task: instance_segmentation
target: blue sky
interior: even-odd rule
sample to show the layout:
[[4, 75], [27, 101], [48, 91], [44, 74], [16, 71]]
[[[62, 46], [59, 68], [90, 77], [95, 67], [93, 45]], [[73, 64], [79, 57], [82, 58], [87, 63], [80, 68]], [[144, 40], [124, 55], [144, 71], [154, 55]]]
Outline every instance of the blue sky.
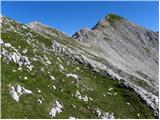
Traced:
[[71, 36], [74, 33], [80, 29], [84, 27], [92, 28], [96, 23], [106, 15], [109, 13], [114, 13], [124, 17], [128, 20], [152, 30], [157, 31], [158, 31], [159, 28], [158, 23], [158, 1], [150, 2], [118, 2], [64, 2], [30, 2], [26, 2], [22, 1], [24, 2], [2, 2], [1, 11], [2, 9], [2, 15], [7, 16], [15, 20], [25, 24], [34, 21], [38, 21], [50, 26], [54, 28], [56, 28], [62, 31]]

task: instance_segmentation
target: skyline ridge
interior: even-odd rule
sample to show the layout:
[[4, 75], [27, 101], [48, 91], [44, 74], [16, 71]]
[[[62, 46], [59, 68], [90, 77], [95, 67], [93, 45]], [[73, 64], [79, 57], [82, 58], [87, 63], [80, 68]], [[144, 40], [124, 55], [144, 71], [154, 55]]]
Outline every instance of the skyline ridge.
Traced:
[[136, 24], [152, 30], [154, 31], [158, 31], [159, 30], [158, 25], [158, 2], [110, 2], [103, 2], [105, 1], [99, 2], [94, 2], [96, 1], [91, 2], [87, 1], [83, 2], [54, 2], [48, 1], [44, 2], [38, 2], [34, 1], [30, 2], [22, 1], [24, 2], [16, 2], [12, 1], [14, 2], [2, 2], [2, 14], [11, 18], [24, 24], [26, 24], [35, 20], [40, 22], [46, 25], [51, 26], [60, 30], [71, 36], [74, 32], [79, 30], [84, 27], [91, 28], [108, 13], [114, 13], [119, 15]]

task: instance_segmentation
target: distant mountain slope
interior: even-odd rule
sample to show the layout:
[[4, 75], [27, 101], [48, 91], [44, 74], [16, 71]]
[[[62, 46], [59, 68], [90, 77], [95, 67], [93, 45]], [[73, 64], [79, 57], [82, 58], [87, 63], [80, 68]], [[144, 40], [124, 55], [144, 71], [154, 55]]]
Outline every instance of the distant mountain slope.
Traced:
[[[2, 17], [1, 45], [2, 80], [2, 118], [71, 118], [101, 118], [105, 119], [122, 118], [157, 118], [157, 108], [155, 100], [157, 100], [156, 93], [150, 89], [149, 89], [142, 85], [148, 83], [141, 80], [128, 86], [127, 83], [131, 83], [132, 81], [118, 74], [112, 69], [107, 66], [112, 66], [102, 56], [98, 56], [96, 50], [94, 54], [88, 43], [84, 41], [90, 41], [90, 39], [84, 39], [83, 43], [77, 41], [67, 36], [63, 33], [57, 30], [37, 22], [33, 22], [28, 25], [21, 24], [6, 17]], [[146, 92], [151, 98], [149, 99], [143, 93]], [[140, 98], [136, 93], [142, 94]], [[142, 95], [144, 100], [148, 100], [149, 101], [142, 101]], [[135, 91], [143, 89], [143, 91]], [[134, 80], [137, 77], [133, 76]], [[142, 87], [140, 89], [136, 86]], [[135, 90], [133, 87], [135, 84]]]

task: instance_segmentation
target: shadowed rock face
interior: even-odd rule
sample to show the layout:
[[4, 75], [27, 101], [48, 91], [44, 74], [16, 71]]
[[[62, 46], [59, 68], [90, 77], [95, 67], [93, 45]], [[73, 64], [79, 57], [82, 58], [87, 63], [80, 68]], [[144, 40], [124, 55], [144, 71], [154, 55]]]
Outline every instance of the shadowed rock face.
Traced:
[[87, 51], [91, 54], [92, 54], [102, 59], [103, 62], [106, 63], [108, 70], [106, 68], [106, 72], [110, 70], [115, 74], [126, 80], [128, 82], [137, 86], [139, 86], [143, 89], [149, 91], [153, 94], [157, 95], [158, 91], [159, 82], [158, 81], [158, 65], [159, 67], [158, 58], [158, 52], [159, 46], [158, 33], [144, 28], [136, 25], [119, 16], [112, 14], [110, 14], [104, 18], [99, 22], [90, 30], [86, 28], [81, 30], [75, 34], [74, 33], [73, 38], [79, 41], [79, 43], [84, 45], [86, 50]]

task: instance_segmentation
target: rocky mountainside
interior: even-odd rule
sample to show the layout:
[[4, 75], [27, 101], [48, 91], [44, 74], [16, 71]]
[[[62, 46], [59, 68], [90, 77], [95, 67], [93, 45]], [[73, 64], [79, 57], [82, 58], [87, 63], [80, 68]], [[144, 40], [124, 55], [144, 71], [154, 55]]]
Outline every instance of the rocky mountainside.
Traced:
[[110, 14], [98, 23], [90, 30], [86, 28], [74, 34], [72, 38], [57, 30], [38, 22], [33, 22], [26, 25], [17, 22], [9, 18], [5, 17], [1, 17], [1, 38], [0, 42], [1, 46], [2, 86], [2, 118], [68, 118], [72, 119], [79, 118], [100, 118], [104, 119], [123, 118], [158, 118], [158, 37], [158, 33], [146, 29], [138, 26], [117, 15]]
[[[73, 35], [73, 38], [77, 39], [82, 44], [86, 46], [86, 51], [88, 51], [92, 54], [102, 59], [102, 60], [105, 65], [105, 69], [109, 74], [118, 79], [122, 79], [126, 80], [127, 84], [135, 90], [140, 96], [146, 100], [146, 102], [150, 104], [152, 108], [157, 109], [158, 104], [158, 98], [155, 96], [158, 96], [159, 82], [158, 78], [159, 58], [159, 37], [158, 33], [152, 31], [136, 25], [117, 15], [109, 14], [94, 26], [91, 30], [86, 28], [83, 29]], [[155, 102], [154, 99], [157, 99]], [[148, 99], [152, 98], [152, 100]]]

